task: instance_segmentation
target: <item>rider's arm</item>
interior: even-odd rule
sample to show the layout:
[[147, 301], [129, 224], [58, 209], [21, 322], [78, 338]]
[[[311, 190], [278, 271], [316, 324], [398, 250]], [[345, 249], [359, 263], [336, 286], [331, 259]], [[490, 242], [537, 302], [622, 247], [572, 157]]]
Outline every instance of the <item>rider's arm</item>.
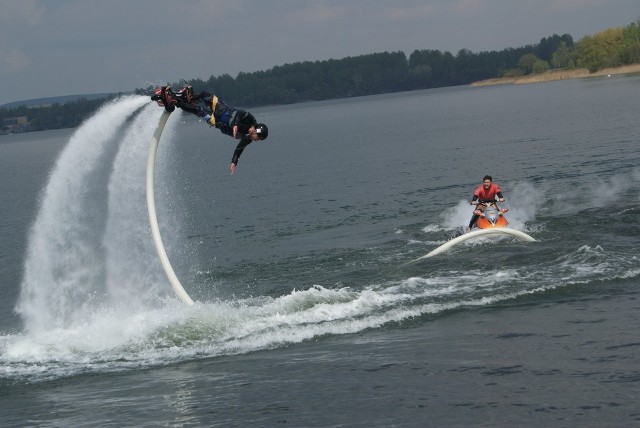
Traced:
[[252, 141], [252, 140], [248, 138], [242, 138], [236, 147], [232, 157], [231, 166], [232, 174], [237, 164], [240, 156], [248, 144], [249, 145]]

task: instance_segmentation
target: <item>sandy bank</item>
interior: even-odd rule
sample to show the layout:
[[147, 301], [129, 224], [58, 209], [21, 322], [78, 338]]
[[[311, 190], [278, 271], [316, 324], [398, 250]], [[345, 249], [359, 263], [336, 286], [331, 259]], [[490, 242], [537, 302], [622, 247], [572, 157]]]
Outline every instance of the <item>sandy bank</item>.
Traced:
[[627, 74], [640, 73], [640, 64], [635, 64], [620, 67], [603, 69], [591, 74], [587, 69], [557, 70], [553, 70], [543, 73], [516, 77], [500, 78], [496, 78], [488, 79], [472, 83], [471, 86], [481, 86], [505, 84], [522, 84], [537, 83], [549, 81], [563, 80], [590, 77], [597, 77], [611, 75]]

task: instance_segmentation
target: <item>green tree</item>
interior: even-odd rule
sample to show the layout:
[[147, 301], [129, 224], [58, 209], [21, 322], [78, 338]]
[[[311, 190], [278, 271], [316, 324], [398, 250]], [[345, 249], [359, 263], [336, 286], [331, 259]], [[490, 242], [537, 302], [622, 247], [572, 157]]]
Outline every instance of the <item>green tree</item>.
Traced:
[[565, 42], [561, 42], [556, 51], [552, 55], [551, 62], [552, 68], [569, 68], [570, 63], [572, 59], [572, 54]]
[[538, 74], [543, 73], [549, 70], [550, 66], [549, 66], [548, 62], [544, 61], [545, 60], [538, 59], [533, 65], [532, 71], [534, 74]]
[[569, 50], [573, 49], [574, 45], [573, 38], [569, 34], [565, 34], [561, 36], [554, 34], [554, 35], [546, 38], [542, 38], [533, 53], [541, 59], [548, 62], [552, 60], [553, 55], [563, 43]]
[[534, 65], [540, 60], [537, 56], [532, 53], [529, 53], [524, 55], [519, 59], [518, 63], [518, 67], [524, 75], [531, 74], [534, 69]]
[[620, 49], [620, 59], [624, 64], [640, 63], [640, 17], [637, 23], [633, 23], [626, 27], [623, 32], [623, 38]]
[[603, 68], [622, 65], [620, 54], [620, 48], [624, 32], [623, 28], [611, 28], [591, 36], [584, 36], [577, 44], [576, 50], [577, 66], [587, 68], [591, 73]]

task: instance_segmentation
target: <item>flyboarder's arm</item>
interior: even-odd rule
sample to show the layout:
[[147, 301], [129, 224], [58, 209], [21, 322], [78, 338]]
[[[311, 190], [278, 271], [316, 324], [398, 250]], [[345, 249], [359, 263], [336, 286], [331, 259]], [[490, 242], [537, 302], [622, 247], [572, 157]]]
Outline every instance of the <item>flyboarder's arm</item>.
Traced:
[[231, 163], [230, 168], [232, 176], [233, 175], [238, 162], [240, 156], [246, 147], [248, 145], [253, 141], [250, 139], [244, 138], [242, 139], [241, 139], [236, 148], [233, 154]]

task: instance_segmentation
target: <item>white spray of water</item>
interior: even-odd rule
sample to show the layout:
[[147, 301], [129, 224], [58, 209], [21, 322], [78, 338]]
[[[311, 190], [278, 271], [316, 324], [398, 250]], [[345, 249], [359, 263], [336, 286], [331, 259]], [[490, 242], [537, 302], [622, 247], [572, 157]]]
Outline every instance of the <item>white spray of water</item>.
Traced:
[[23, 319], [27, 331], [41, 331], [46, 329], [59, 328], [82, 321], [86, 316], [85, 310], [102, 291], [99, 286], [104, 284], [104, 259], [101, 246], [101, 229], [95, 225], [101, 205], [95, 201], [95, 194], [100, 192], [101, 183], [95, 181], [95, 170], [99, 170], [106, 154], [115, 137], [129, 116], [147, 102], [147, 97], [123, 97], [103, 107], [74, 133], [59, 157], [41, 198], [40, 210], [30, 233], [20, 298], [16, 309]]
[[529, 182], [517, 182], [513, 187], [509, 196], [505, 195], [507, 202], [503, 206], [508, 207], [510, 211], [506, 214], [512, 227], [521, 230], [525, 230], [525, 223], [535, 220], [538, 211], [545, 201], [545, 195], [543, 191]]
[[[559, 216], [566, 216], [573, 215], [583, 210], [587, 209], [608, 207], [614, 204], [638, 199], [638, 187], [640, 183], [640, 168], [636, 168], [630, 171], [621, 172], [609, 177], [591, 177], [572, 184], [569, 190], [563, 189], [562, 191], [546, 195], [549, 203], [549, 212]], [[554, 188], [554, 182], [541, 183], [541, 188]]]
[[108, 188], [108, 216], [104, 235], [106, 288], [111, 306], [119, 308], [129, 308], [132, 312], [143, 307], [148, 307], [152, 300], [170, 290], [167, 286], [159, 263], [148, 263], [157, 258], [150, 231], [146, 203], [146, 166], [149, 137], [157, 125], [158, 109], [156, 105], [149, 105], [128, 128], [114, 162]]

